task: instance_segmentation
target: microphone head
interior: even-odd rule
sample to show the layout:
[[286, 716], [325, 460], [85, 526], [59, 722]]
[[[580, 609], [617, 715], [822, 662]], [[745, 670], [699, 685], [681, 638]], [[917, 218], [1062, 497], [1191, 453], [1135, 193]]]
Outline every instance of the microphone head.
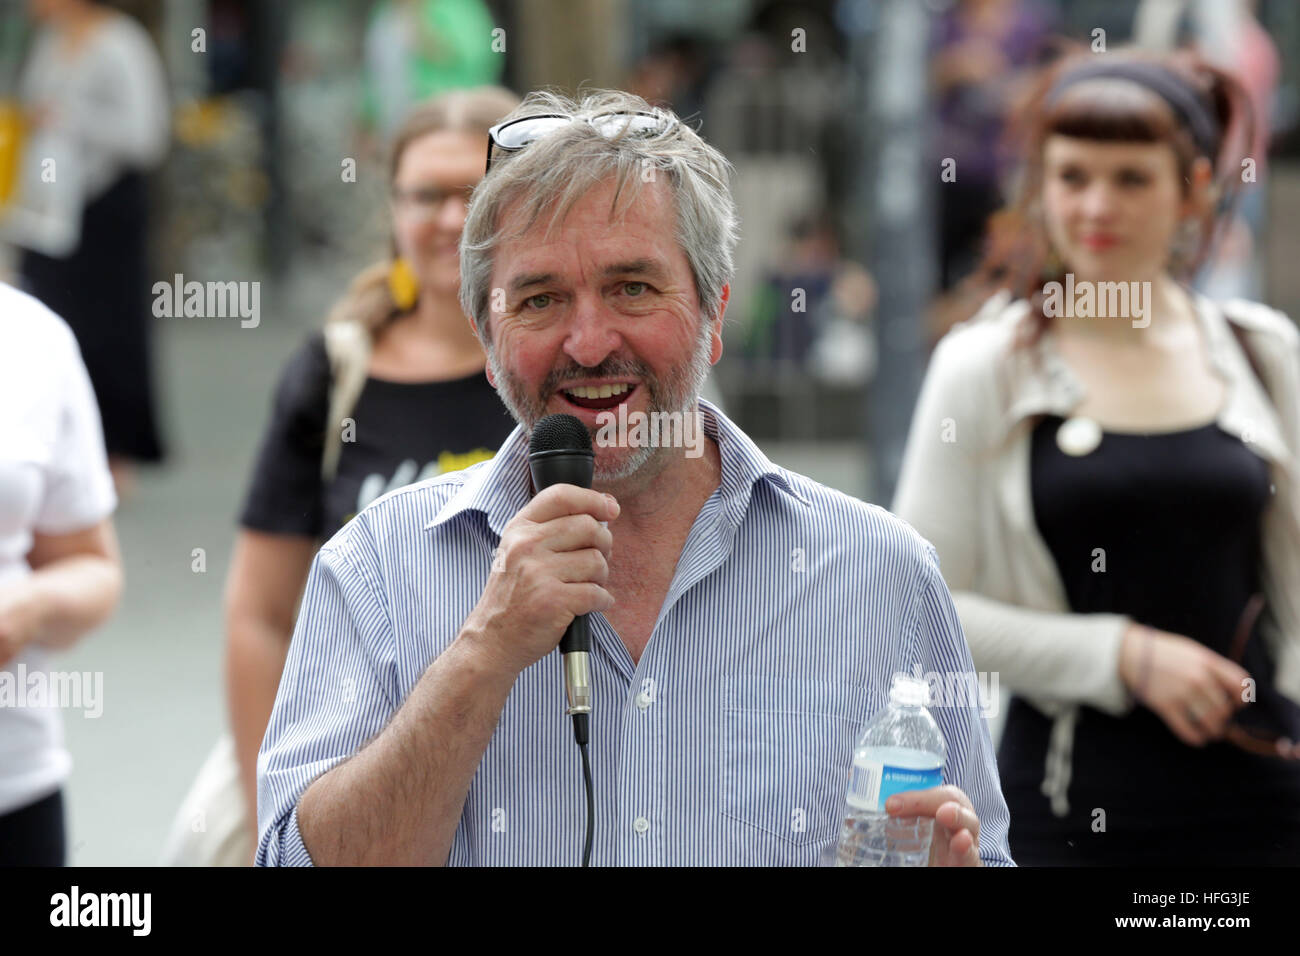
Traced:
[[566, 451], [590, 454], [593, 453], [591, 437], [587, 428], [577, 417], [566, 414], [552, 414], [542, 418], [532, 430], [530, 442], [530, 455], [547, 452]]

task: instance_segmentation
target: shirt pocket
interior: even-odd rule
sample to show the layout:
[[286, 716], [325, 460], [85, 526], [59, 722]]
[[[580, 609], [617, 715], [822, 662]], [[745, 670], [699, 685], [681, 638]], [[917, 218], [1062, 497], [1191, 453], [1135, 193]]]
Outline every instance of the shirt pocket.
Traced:
[[743, 676], [728, 678], [724, 696], [722, 814], [794, 846], [826, 843], [838, 836], [844, 794], [852, 761], [853, 747], [862, 728], [884, 701], [866, 688], [843, 683], [797, 678]]

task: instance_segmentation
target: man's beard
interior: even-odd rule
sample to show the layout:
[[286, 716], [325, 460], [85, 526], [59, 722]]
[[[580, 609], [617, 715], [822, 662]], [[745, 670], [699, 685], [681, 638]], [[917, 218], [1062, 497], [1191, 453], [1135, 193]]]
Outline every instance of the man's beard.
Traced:
[[[680, 412], [683, 417], [694, 414], [697, 398], [710, 369], [710, 323], [701, 320], [701, 332], [689, 365], [675, 368], [663, 382], [652, 376], [648, 367], [638, 361], [611, 357], [592, 369], [570, 362], [550, 372], [538, 393], [529, 395], [520, 382], [500, 366], [494, 347], [486, 348], [488, 362], [501, 399], [516, 420], [530, 433], [546, 412], [546, 405], [562, 381], [586, 378], [597, 378], [635, 380], [648, 392], [647, 414]], [[626, 449], [629, 453], [618, 463], [602, 462], [598, 452], [593, 482], [608, 484], [621, 481], [635, 474], [655, 459], [657, 473], [675, 450], [667, 445], [656, 447], [648, 444]], [[593, 445], [596, 439], [596, 432], [592, 431]]]

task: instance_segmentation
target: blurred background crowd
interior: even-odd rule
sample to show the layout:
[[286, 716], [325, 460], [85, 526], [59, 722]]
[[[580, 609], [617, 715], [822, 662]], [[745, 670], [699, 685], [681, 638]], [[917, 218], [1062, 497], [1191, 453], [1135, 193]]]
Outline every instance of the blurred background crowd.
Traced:
[[[46, 281], [47, 300], [76, 330], [105, 417], [121, 503], [115, 516], [128, 586], [118, 614], [60, 666], [106, 673], [103, 717], [66, 716], [65, 733], [76, 767], [68, 787], [68, 862], [83, 865], [156, 863], [174, 813], [224, 724], [222, 596], [240, 510], [281, 369], [365, 265], [384, 253], [391, 235], [388, 145], [412, 107], [437, 93], [494, 84], [521, 94], [541, 86], [623, 88], [674, 110], [731, 160], [742, 231], [721, 359], [711, 383], [727, 412], [775, 461], [866, 500], [889, 504], [918, 387], [933, 343], [976, 309], [959, 284], [977, 265], [988, 218], [1005, 202], [1010, 170], [1002, 133], [1035, 69], [1051, 62], [1063, 46], [1168, 50], [1190, 46], [1240, 78], [1255, 105], [1257, 176], [1221, 246], [1196, 281], [1207, 294], [1253, 298], [1300, 316], [1300, 231], [1300, 5], [1286, 0], [349, 0], [124, 0], [104, 5], [129, 15], [150, 47], [138, 57], [141, 113], [128, 125], [89, 114], [77, 120], [96, 136], [121, 138], [126, 161], [84, 174], [100, 218], [69, 229], [84, 207], [27, 209], [0, 219], [0, 279], [26, 287]], [[31, 91], [58, 87], [57, 55], [76, 60], [78, 2], [0, 3], [0, 204], [16, 201], [18, 140], [42, 135]], [[260, 317], [159, 315], [149, 289], [180, 274], [186, 281], [258, 283]], [[69, 255], [87, 287], [111, 286], [119, 275], [144, 275], [134, 327], [103, 327], [93, 303], [66, 291]], [[954, 179], [940, 175], [951, 156], [963, 156]], [[66, 45], [50, 52], [50, 30]]]

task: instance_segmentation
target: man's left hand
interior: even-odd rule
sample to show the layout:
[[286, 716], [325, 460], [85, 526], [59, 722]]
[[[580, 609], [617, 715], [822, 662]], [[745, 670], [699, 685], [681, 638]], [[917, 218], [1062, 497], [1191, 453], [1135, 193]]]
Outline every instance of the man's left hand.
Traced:
[[982, 866], [979, 854], [979, 819], [969, 798], [961, 789], [953, 785], [945, 785], [924, 790], [911, 791], [893, 795], [886, 802], [886, 811], [894, 817], [921, 816], [935, 819], [928, 866], [932, 867], [965, 866]]

